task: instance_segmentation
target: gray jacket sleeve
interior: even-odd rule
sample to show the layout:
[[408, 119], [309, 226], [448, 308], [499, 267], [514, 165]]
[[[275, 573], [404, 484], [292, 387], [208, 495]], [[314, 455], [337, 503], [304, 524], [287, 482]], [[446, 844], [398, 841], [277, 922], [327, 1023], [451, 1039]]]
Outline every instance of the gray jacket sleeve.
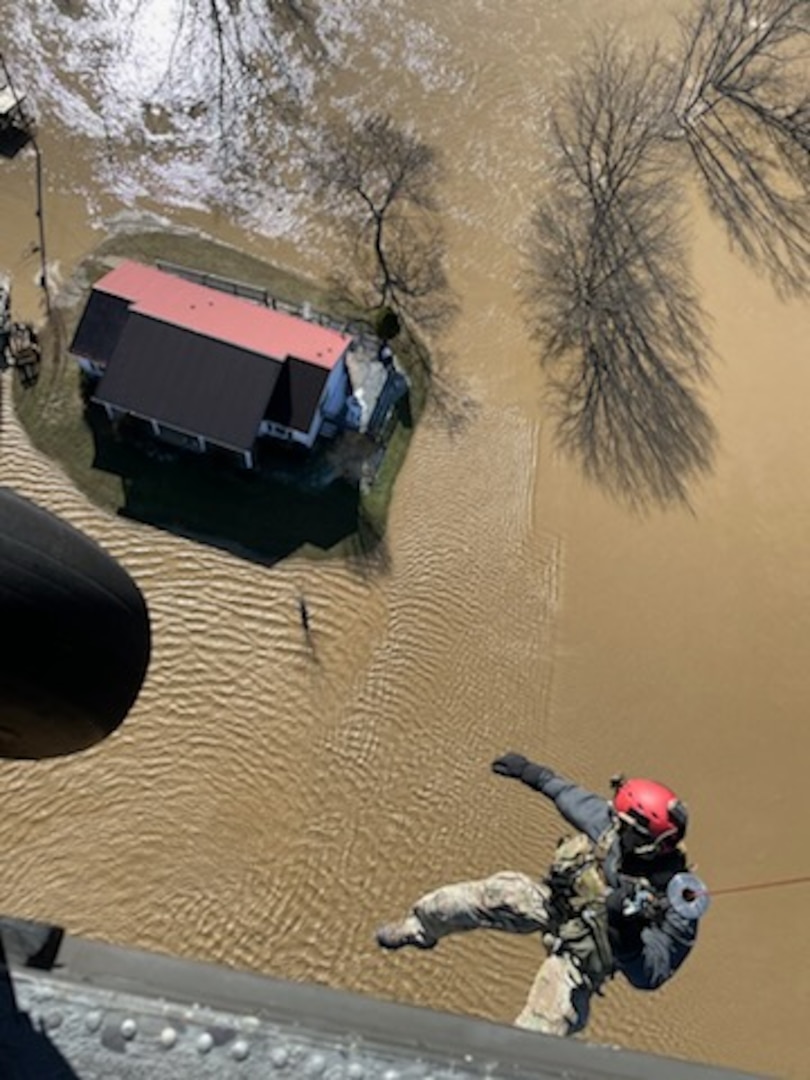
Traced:
[[669, 908], [659, 924], [647, 927], [641, 932], [642, 950], [640, 955], [631, 962], [622, 964], [622, 971], [634, 987], [645, 990], [654, 990], [671, 978], [687, 957], [697, 936], [697, 921], [685, 919]]
[[551, 779], [532, 786], [553, 801], [561, 815], [578, 830], [585, 833], [594, 841], [599, 839], [612, 822], [610, 803], [602, 797], [590, 792], [559, 776], [554, 775]]

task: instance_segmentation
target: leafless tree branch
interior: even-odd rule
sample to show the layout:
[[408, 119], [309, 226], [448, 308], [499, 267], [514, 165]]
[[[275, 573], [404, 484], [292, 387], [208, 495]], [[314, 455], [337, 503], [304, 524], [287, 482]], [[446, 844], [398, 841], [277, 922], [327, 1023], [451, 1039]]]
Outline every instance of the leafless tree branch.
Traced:
[[457, 310], [444, 268], [445, 242], [437, 219], [439, 186], [442, 176], [442, 165], [435, 150], [386, 114], [372, 114], [332, 127], [311, 157], [312, 174], [325, 206], [340, 218], [352, 250], [350, 277], [344, 276], [339, 289], [369, 311], [391, 308], [398, 315], [410, 357], [422, 370], [433, 409], [448, 430], [456, 430], [468, 417], [473, 405], [446, 374], [439, 339]]
[[390, 307], [421, 333], [441, 331], [453, 314], [454, 306], [444, 268], [444, 242], [436, 217], [438, 187], [442, 173], [437, 153], [417, 136], [399, 126], [386, 114], [373, 114], [331, 129], [312, 158], [312, 168], [319, 190], [329, 205], [340, 217], [353, 246], [355, 279], [364, 307], [373, 308]]

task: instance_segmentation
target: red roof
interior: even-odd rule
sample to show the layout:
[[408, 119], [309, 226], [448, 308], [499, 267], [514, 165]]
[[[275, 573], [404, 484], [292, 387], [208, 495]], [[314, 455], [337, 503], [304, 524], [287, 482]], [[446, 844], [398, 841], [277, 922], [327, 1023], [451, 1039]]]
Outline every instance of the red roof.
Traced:
[[94, 284], [94, 289], [131, 302], [131, 311], [238, 347], [280, 361], [291, 356], [330, 370], [343, 354], [352, 339], [351, 335], [327, 328], [239, 297], [187, 281], [170, 273], [132, 261], [125, 261]]

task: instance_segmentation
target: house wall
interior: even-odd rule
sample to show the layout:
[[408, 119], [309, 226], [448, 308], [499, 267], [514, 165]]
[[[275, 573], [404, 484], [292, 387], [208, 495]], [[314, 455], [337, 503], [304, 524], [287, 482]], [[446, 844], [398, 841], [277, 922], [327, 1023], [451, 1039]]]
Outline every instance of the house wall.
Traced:
[[[304, 433], [292, 428], [271, 421], [263, 420], [260, 425], [258, 433], [259, 436], [268, 436], [287, 443], [294, 442], [298, 444], [308, 445], [309, 433]], [[320, 423], [320, 416], [318, 420]]]
[[311, 449], [320, 431], [325, 418], [336, 420], [342, 415], [349, 389], [349, 382], [344, 355], [331, 370], [323, 389], [320, 401], [314, 413], [312, 422], [308, 431], [303, 432], [266, 420], [261, 421], [258, 436], [268, 436], [289, 443], [291, 442]]
[[271, 437], [284, 442], [294, 442], [299, 443], [305, 440], [306, 436], [299, 432], [286, 426], [265, 420], [260, 423], [258, 435]]
[[246, 468], [253, 468], [254, 462], [253, 452], [249, 450], [241, 450], [214, 442], [199, 435], [187, 433], [155, 421], [150, 421], [152, 428], [156, 436], [165, 442], [193, 452], [205, 454], [214, 449]]
[[151, 421], [152, 430], [155, 436], [170, 444], [202, 454], [207, 449], [206, 440], [199, 436], [180, 431], [170, 426]]
[[323, 422], [322, 406], [320, 406], [316, 409], [310, 429], [301, 441], [310, 450], [320, 432]]
[[[312, 449], [325, 419], [341, 426], [351, 387], [345, 358], [350, 350], [351, 344], [333, 367], [329, 373], [309, 430], [305, 433], [264, 419], [260, 424], [257, 437], [266, 436]], [[169, 442], [195, 451], [204, 452], [206, 448], [205, 440], [143, 417], [150, 422], [155, 436]], [[92, 377], [101, 377], [106, 369], [106, 365], [77, 354], [73, 354], [81, 370]], [[125, 412], [105, 405], [108, 416], [112, 419], [123, 416]], [[252, 452], [232, 451], [242, 457], [250, 468], [252, 464]]]
[[344, 354], [333, 368], [325, 385], [320, 405], [320, 411], [323, 416], [333, 419], [339, 417], [342, 412], [349, 393], [349, 379]]
[[82, 371], [89, 375], [97, 377], [102, 375], [105, 369], [105, 365], [96, 361], [80, 356], [75, 357]]
[[212, 451], [249, 469], [255, 464], [253, 451], [234, 448], [217, 443], [195, 434], [184, 432], [149, 418], [117, 408], [106, 403], [102, 403], [108, 418], [113, 421], [129, 416], [148, 425], [154, 437], [168, 444], [197, 453], [206, 454]]
[[379, 434], [395, 404], [408, 391], [408, 383], [406, 377], [399, 371], [392, 366], [388, 371], [385, 383], [369, 419], [368, 426], [369, 433], [373, 435]]

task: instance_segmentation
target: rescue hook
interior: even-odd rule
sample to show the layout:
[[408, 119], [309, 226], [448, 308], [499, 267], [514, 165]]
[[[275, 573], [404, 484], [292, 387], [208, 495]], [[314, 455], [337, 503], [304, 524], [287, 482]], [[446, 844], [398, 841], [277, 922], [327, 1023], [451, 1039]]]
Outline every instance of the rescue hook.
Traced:
[[670, 906], [676, 913], [687, 919], [696, 920], [702, 917], [710, 906], [711, 898], [707, 887], [698, 876], [690, 872], [682, 872], [673, 876], [669, 883], [667, 891], [667, 899]]
[[667, 892], [667, 898], [670, 905], [676, 912], [687, 918], [694, 919], [700, 918], [708, 909], [712, 895], [713, 896], [810, 883], [810, 876], [801, 877], [734, 886], [710, 891], [698, 876], [687, 871], [675, 875], [670, 881]]

